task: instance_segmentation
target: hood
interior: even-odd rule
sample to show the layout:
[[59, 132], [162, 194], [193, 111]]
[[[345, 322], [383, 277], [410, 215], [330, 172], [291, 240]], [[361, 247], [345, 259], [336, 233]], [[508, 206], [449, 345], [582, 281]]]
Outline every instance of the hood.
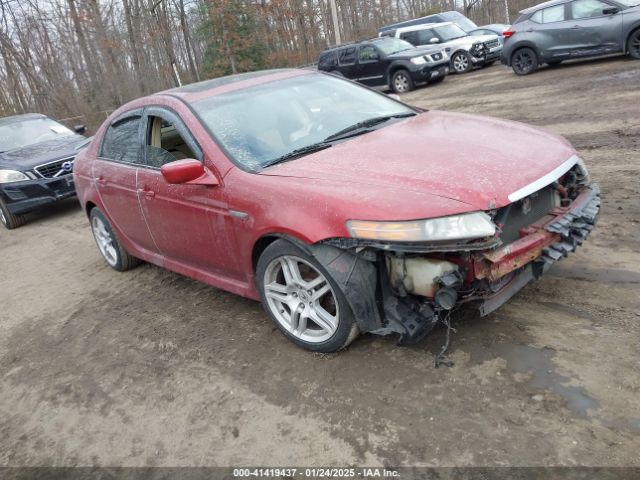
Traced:
[[403, 192], [418, 192], [461, 202], [469, 206], [468, 210], [489, 210], [510, 203], [508, 196], [551, 172], [575, 154], [575, 150], [560, 136], [520, 123], [473, 115], [445, 112], [429, 111], [351, 139], [322, 151], [266, 169], [261, 175], [294, 177], [325, 181], [338, 182], [354, 192], [360, 185], [368, 190], [372, 186], [379, 186], [381, 192], [397, 191], [395, 201], [402, 202]]
[[469, 48], [475, 43], [480, 42], [485, 42], [498, 39], [498, 35], [481, 35], [477, 36], [467, 36], [452, 40], [444, 43], [447, 47], [458, 46]]
[[39, 165], [67, 157], [74, 157], [79, 149], [86, 145], [88, 141], [84, 136], [75, 134], [33, 144], [20, 148], [0, 153], [0, 166], [21, 170], [29, 170]]
[[426, 46], [419, 46], [413, 49], [406, 50], [389, 55], [387, 58], [394, 59], [399, 59], [410, 58], [427, 55], [443, 51], [443, 47], [439, 45], [428, 45]]

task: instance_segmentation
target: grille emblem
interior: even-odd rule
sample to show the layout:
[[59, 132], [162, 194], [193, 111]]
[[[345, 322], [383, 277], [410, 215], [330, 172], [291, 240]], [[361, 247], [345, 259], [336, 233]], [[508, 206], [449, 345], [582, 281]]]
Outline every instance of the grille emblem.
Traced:
[[71, 172], [73, 168], [73, 163], [70, 161], [66, 161], [61, 165], [61, 169], [65, 172]]

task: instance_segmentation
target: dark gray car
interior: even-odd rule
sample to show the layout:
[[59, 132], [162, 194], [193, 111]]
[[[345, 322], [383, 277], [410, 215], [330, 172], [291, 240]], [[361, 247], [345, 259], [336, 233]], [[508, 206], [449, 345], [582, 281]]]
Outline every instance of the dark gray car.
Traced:
[[640, 60], [640, 0], [553, 0], [524, 10], [510, 29], [504, 32], [504, 46], [502, 54], [502, 63], [512, 67], [517, 75], [526, 75], [536, 70], [541, 63], [556, 65], [567, 59], [590, 57], [616, 53], [624, 53]]

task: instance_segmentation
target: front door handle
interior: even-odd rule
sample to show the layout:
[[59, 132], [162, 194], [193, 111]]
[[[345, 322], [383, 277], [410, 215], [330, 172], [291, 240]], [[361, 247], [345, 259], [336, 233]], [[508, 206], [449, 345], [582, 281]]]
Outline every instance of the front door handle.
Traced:
[[138, 189], [138, 192], [142, 194], [147, 198], [152, 198], [155, 196], [155, 192], [151, 190], [145, 189]]

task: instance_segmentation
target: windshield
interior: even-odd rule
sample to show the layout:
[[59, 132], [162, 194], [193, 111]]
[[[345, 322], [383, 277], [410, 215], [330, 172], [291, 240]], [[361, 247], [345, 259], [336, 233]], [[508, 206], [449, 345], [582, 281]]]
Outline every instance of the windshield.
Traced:
[[37, 118], [13, 122], [0, 125], [0, 152], [8, 151], [44, 141], [50, 140], [74, 134], [70, 129], [48, 118]]
[[390, 55], [411, 49], [416, 48], [411, 44], [404, 40], [393, 38], [383, 40], [374, 44], [386, 55]]
[[211, 97], [194, 102], [192, 106], [202, 121], [231, 157], [242, 167], [249, 170], [256, 170], [291, 152], [316, 144], [349, 127], [364, 121], [386, 116], [415, 114], [415, 111], [385, 96], [347, 81], [323, 74], [308, 74], [264, 84]]
[[446, 42], [455, 39], [467, 36], [466, 32], [458, 26], [454, 24], [450, 24], [437, 27], [434, 27], [434, 30], [440, 38], [442, 42]]

